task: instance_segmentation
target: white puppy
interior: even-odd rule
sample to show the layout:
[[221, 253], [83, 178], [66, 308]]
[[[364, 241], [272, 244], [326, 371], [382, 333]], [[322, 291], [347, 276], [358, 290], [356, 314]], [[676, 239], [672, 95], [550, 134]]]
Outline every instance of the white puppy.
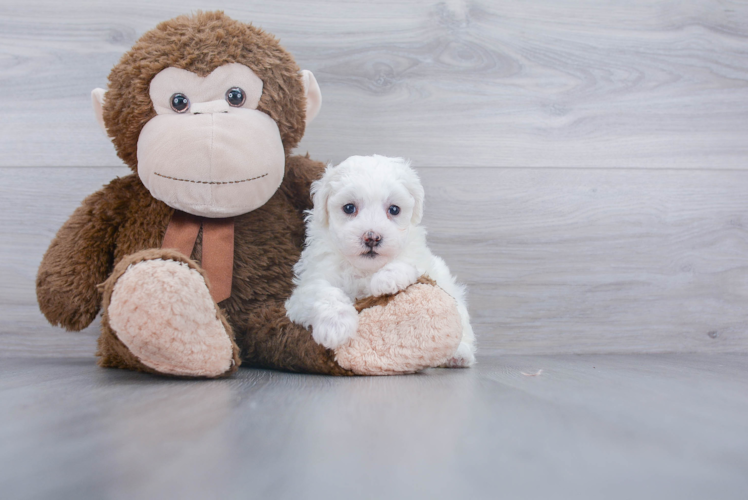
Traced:
[[457, 283], [442, 259], [433, 255], [427, 246], [425, 229], [419, 225], [423, 212], [424, 190], [416, 173], [403, 159], [374, 156], [370, 157], [352, 156], [337, 166], [328, 166], [322, 178], [311, 185], [314, 207], [307, 215], [307, 235], [306, 246], [294, 268], [296, 289], [286, 303], [287, 316], [295, 322], [311, 328], [315, 341], [328, 348], [336, 348], [355, 335], [358, 327], [358, 314], [353, 305], [356, 299], [395, 293], [416, 282], [425, 273], [457, 301], [463, 331], [461, 345], [445, 366], [457, 367], [470, 366], [475, 362], [474, 338], [465, 301], [465, 288]]

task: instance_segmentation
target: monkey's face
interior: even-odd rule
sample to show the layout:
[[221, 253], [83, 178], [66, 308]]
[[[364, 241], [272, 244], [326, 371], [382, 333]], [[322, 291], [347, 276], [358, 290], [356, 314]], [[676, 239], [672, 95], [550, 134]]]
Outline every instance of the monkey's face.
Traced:
[[110, 72], [108, 90], [96, 89], [91, 93], [97, 120], [110, 136], [120, 158], [135, 171], [153, 196], [173, 207], [192, 214], [209, 217], [230, 217], [251, 211], [265, 204], [280, 186], [285, 171], [285, 158], [301, 139], [307, 124], [314, 118], [321, 106], [320, 90], [312, 73], [301, 69], [273, 36], [254, 26], [231, 19], [221, 12], [198, 12], [165, 21], [143, 35]]
[[284, 176], [285, 155], [280, 133], [275, 121], [257, 108], [263, 90], [263, 82], [252, 70], [241, 64], [234, 63], [221, 66], [204, 78], [186, 70], [170, 67], [157, 74], [150, 83], [150, 97], [157, 115], [147, 122], [140, 134], [137, 145], [138, 175], [154, 197], [179, 210], [206, 217], [230, 217], [251, 211], [263, 205], [277, 190]]

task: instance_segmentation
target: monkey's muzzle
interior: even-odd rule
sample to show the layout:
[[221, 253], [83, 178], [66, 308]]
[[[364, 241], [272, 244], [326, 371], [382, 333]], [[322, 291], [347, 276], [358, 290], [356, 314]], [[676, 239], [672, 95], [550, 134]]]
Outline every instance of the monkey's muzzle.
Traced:
[[146, 124], [140, 135], [138, 143], [138, 173], [143, 183], [154, 197], [172, 207], [194, 215], [216, 218], [236, 216], [253, 210], [265, 204], [280, 186], [284, 175], [285, 153], [277, 125], [268, 115], [261, 111], [249, 109], [232, 109], [228, 112], [157, 115]]

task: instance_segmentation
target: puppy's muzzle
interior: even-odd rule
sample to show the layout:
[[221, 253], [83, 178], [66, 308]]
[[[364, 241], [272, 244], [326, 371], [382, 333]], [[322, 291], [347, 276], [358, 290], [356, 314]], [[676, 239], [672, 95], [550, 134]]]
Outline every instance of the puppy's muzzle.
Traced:
[[365, 246], [371, 249], [379, 246], [383, 240], [382, 236], [378, 233], [371, 231], [369, 231], [363, 235], [362, 239]]

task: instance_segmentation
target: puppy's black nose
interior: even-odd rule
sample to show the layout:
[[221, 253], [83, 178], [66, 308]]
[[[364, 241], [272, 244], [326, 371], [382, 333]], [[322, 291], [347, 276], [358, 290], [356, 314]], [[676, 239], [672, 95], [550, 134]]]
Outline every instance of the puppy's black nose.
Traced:
[[372, 231], [368, 231], [363, 237], [364, 244], [368, 247], [373, 249], [375, 247], [381, 244], [382, 239], [381, 235]]

